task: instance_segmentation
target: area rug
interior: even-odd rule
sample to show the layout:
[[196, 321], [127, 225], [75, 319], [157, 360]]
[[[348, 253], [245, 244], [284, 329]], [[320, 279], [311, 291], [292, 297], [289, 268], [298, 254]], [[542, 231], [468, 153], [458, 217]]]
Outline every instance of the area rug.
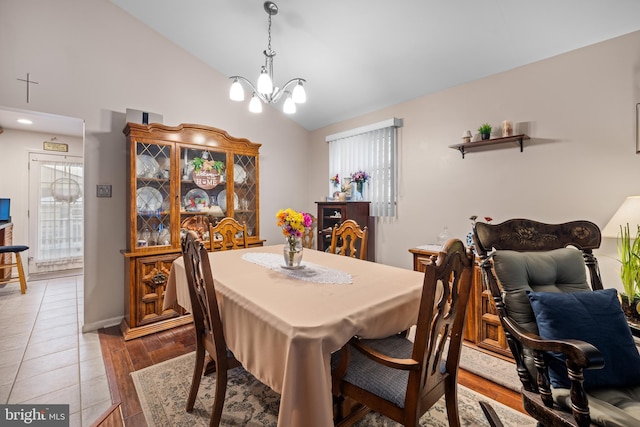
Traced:
[[[185, 407], [193, 371], [194, 352], [131, 373], [142, 409], [149, 427], [160, 427], [183, 426], [188, 427], [207, 426], [210, 417], [215, 380], [210, 376], [203, 377], [193, 412], [187, 414]], [[221, 426], [276, 426], [279, 406], [279, 395], [257, 380], [249, 373], [240, 367], [229, 371], [228, 385]], [[522, 427], [535, 426], [536, 420], [459, 385], [458, 390], [459, 407], [462, 426], [488, 426], [478, 402], [482, 400], [489, 402], [496, 411], [505, 425]], [[449, 425], [443, 398], [420, 419], [420, 426], [444, 426]], [[399, 425], [374, 413], [370, 413], [356, 425], [360, 427], [370, 426], [381, 427], [396, 426]]]

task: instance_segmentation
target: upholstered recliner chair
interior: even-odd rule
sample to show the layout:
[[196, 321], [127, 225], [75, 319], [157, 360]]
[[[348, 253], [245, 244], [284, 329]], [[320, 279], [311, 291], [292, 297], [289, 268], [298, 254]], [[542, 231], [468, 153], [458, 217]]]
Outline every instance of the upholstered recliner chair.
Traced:
[[516, 364], [521, 383], [524, 408], [543, 426], [633, 426], [640, 425], [640, 356], [621, 308], [615, 289], [603, 289], [597, 262], [591, 251], [599, 247], [601, 239], [600, 231], [596, 225], [587, 221], [576, 221], [560, 224], [547, 224], [525, 219], [512, 219], [499, 224], [475, 223], [473, 232], [476, 248], [480, 258], [485, 286], [490, 290]]

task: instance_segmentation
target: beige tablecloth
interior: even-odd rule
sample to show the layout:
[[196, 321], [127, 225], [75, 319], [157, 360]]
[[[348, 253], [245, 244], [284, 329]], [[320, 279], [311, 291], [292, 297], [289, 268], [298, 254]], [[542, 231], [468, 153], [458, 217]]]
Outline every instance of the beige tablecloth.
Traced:
[[[242, 254], [249, 252], [269, 252], [281, 254], [283, 245], [276, 245], [248, 249], [214, 252], [209, 254], [228, 346], [245, 368], [260, 380], [281, 394], [278, 427], [321, 426], [333, 426], [330, 366], [330, 354], [342, 347], [354, 334], [370, 338], [383, 337], [407, 329], [416, 322], [423, 278], [423, 273], [311, 250], [304, 250], [303, 261], [346, 272], [352, 276], [352, 284], [323, 284], [299, 280], [279, 272], [242, 259]], [[177, 303], [189, 311], [190, 307], [183, 258], [178, 258], [173, 264], [164, 297], [165, 308]]]

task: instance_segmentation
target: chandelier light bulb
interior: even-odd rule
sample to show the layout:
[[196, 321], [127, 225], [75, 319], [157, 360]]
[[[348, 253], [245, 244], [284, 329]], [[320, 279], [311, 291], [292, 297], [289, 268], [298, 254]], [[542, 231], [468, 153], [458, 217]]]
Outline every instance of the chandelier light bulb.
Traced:
[[262, 104], [260, 100], [256, 94], [254, 93], [250, 101], [249, 106], [249, 111], [253, 113], [261, 113], [262, 111]]
[[298, 104], [305, 103], [306, 101], [306, 92], [301, 81], [298, 81], [298, 84], [294, 87], [292, 95], [293, 102], [294, 102]]
[[239, 82], [237, 78], [233, 80], [233, 82], [230, 89], [230, 99], [234, 101], [243, 101], [245, 98], [244, 91], [240, 82]]
[[294, 114], [296, 111], [296, 106], [294, 101], [289, 93], [288, 92], [283, 106], [283, 112], [287, 114]]
[[273, 91], [273, 83], [269, 75], [263, 66], [257, 82], [257, 88], [258, 92], [266, 95], [270, 95]]

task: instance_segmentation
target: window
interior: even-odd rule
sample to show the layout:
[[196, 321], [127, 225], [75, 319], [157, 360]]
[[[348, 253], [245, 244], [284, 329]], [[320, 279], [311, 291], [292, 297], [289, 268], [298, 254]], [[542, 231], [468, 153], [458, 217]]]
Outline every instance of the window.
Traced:
[[382, 122], [340, 133], [327, 136], [326, 140], [329, 144], [329, 177], [338, 174], [342, 183], [357, 171], [364, 171], [370, 174], [370, 180], [365, 184], [364, 199], [371, 201], [371, 207], [370, 211], [372, 216], [391, 217], [396, 216], [397, 170], [397, 129], [403, 125], [401, 119], [393, 118]]

